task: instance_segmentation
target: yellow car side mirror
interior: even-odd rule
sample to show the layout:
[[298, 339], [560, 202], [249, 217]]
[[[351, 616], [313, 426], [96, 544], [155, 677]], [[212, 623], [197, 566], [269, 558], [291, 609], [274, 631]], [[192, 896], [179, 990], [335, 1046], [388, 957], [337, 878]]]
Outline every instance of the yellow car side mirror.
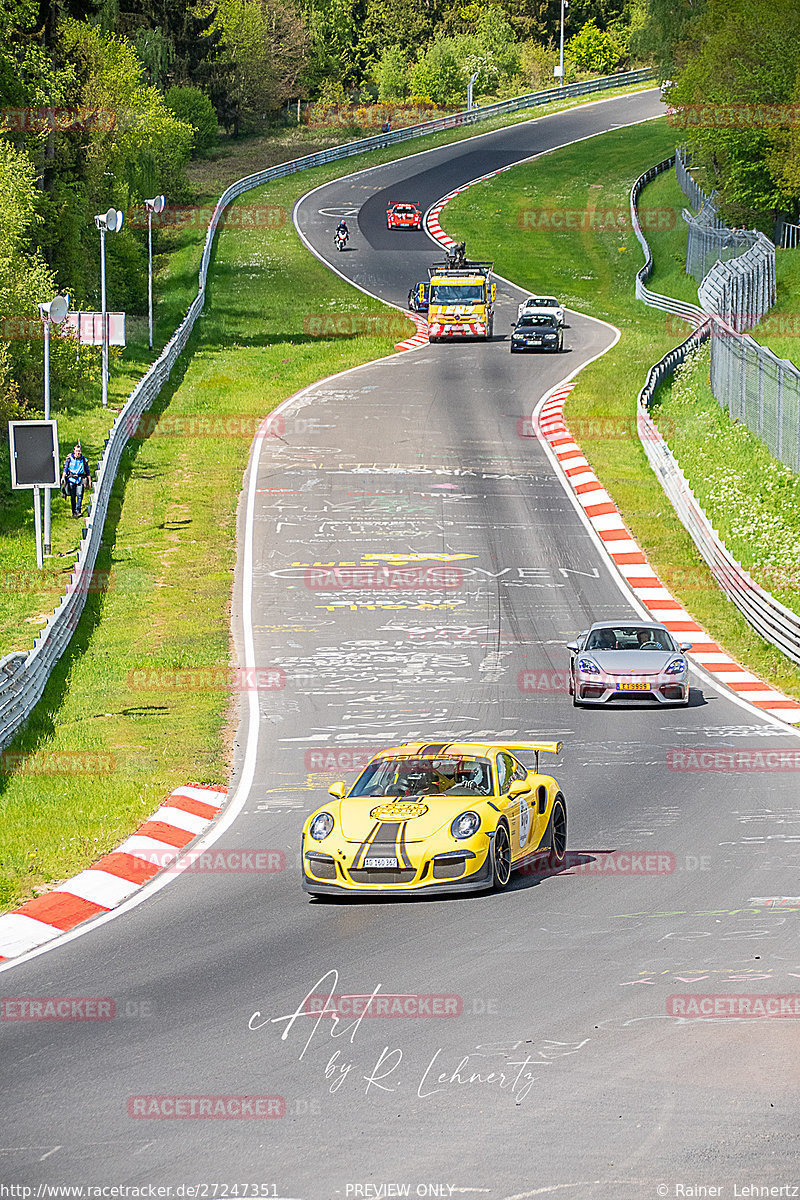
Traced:
[[496, 283], [493, 282], [491, 285], [491, 299], [493, 302], [496, 298]]
[[518, 796], [529, 793], [531, 790], [531, 785], [525, 780], [516, 780], [510, 786], [508, 794], [511, 799], [515, 798]]
[[339, 799], [344, 798], [348, 787], [344, 781], [337, 781], [330, 786], [329, 793], [332, 797]]

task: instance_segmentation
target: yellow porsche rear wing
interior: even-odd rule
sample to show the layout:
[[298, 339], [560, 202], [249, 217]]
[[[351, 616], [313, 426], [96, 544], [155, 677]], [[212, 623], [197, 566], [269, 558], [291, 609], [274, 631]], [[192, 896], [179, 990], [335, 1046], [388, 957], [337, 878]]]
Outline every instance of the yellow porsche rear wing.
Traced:
[[541, 752], [559, 754], [564, 744], [560, 741], [524, 741], [514, 742], [508, 741], [498, 745], [498, 749], [507, 749], [512, 752], [523, 753], [532, 751], [535, 755], [535, 771], [539, 775], [539, 756]]

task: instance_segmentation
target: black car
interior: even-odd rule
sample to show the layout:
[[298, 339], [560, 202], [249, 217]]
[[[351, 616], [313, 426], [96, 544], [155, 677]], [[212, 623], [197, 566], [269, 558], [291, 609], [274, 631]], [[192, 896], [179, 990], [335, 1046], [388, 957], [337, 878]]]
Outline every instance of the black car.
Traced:
[[544, 349], [559, 353], [563, 348], [563, 330], [559, 325], [555, 315], [536, 313], [527, 313], [520, 317], [512, 328], [510, 352]]
[[[408, 306], [411, 311], [424, 313], [428, 311], [429, 301], [429, 281], [421, 281], [410, 288], [408, 295]], [[420, 301], [419, 294], [419, 289], [421, 286], [424, 290], [424, 299]]]

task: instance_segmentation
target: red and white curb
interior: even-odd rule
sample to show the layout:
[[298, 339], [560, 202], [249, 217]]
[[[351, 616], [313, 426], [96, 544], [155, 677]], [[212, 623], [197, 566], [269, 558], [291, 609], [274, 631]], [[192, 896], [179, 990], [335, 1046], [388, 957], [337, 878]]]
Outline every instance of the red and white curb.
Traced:
[[564, 422], [563, 413], [565, 400], [578, 381], [572, 381], [558, 386], [545, 400], [540, 409], [539, 427], [557, 459], [576, 499], [616, 567], [636, 597], [654, 619], [662, 623], [681, 640], [692, 641], [691, 657], [720, 683], [763, 712], [791, 724], [800, 723], [800, 702], [787, 697], [731, 658], [691, 616], [664, 585], [625, 525], [615, 504], [598, 479]]
[[410, 311], [405, 311], [404, 315], [414, 322], [416, 329], [416, 333], [411, 337], [395, 344], [395, 349], [400, 351], [414, 349], [428, 343], [428, 323], [426, 319], [417, 314]]
[[58, 887], [27, 902], [14, 911], [0, 916], [0, 963], [42, 945], [80, 924], [119, 906], [161, 871], [175, 862], [194, 839], [208, 828], [226, 801], [227, 789], [203, 785], [187, 785], [175, 789], [145, 823], [115, 850]]

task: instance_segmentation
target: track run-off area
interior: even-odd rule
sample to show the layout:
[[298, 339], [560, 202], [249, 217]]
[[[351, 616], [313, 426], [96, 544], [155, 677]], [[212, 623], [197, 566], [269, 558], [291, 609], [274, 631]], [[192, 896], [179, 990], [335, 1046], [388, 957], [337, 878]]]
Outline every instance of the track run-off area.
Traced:
[[[729, 997], [795, 997], [800, 970], [795, 907], [800, 831], [796, 776], [676, 770], [682, 751], [797, 750], [797, 734], [697, 675], [687, 709], [634, 706], [575, 711], [566, 690], [567, 642], [594, 621], [636, 613], [530, 427], [536, 404], [564, 379], [615, 343], [616, 329], [571, 311], [562, 355], [510, 356], [507, 331], [524, 291], [500, 281], [493, 341], [424, 346], [319, 382], [281, 405], [282, 437], [256, 440], [242, 498], [232, 629], [242, 665], [283, 671], [285, 687], [246, 693], [227, 808], [198, 845], [231, 852], [276, 851], [285, 856], [285, 871], [196, 871], [161, 875], [120, 910], [1, 971], [4, 1002], [60, 997], [112, 1002], [107, 1019], [35, 1020], [21, 1004], [3, 1009], [1, 1182], [34, 1189], [58, 1184], [172, 1188], [172, 1196], [256, 1196], [310, 1200], [390, 1195], [637, 1198], [705, 1194], [688, 1188], [793, 1185], [796, 1180], [798, 1020], [726, 1016]], [[446, 899], [312, 901], [300, 888], [299, 839], [303, 818], [373, 750], [405, 740], [446, 741], [465, 736], [563, 739], [564, 753], [552, 767], [570, 806], [568, 869], [514, 876], [508, 892]], [[412, 200], [424, 207], [480, 175], [584, 138], [656, 117], [663, 111], [656, 90], [594, 103], [356, 173], [311, 192], [296, 205], [295, 224], [309, 248], [355, 285], [399, 307], [439, 252], [425, 233], [388, 233], [384, 214], [388, 200]], [[457, 565], [459, 585], [440, 591], [328, 590], [312, 568], [392, 563]], [[379, 988], [393, 1014], [336, 1023], [304, 1014], [307, 995], [369, 996]], [[343, 213], [352, 231], [346, 251], [333, 250], [331, 231]], [[239, 1118], [220, 1108], [220, 1098], [250, 1097]], [[715, 1019], [692, 1019], [702, 998], [716, 997]]]

